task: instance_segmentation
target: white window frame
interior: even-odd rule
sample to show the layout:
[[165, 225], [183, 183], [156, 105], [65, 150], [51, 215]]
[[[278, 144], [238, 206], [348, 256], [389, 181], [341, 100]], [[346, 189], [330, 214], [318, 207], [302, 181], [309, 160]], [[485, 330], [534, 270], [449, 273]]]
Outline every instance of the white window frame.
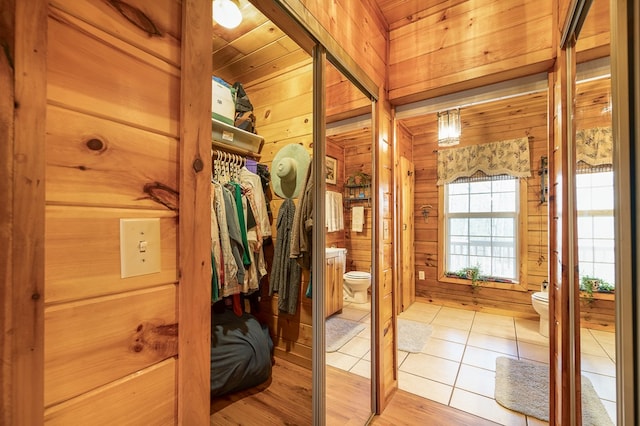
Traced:
[[[615, 220], [614, 213], [614, 209], [609, 209], [576, 210], [578, 218], [579, 217], [609, 217], [613, 220]], [[606, 278], [596, 273], [594, 274], [585, 274], [581, 265], [585, 264], [604, 263], [613, 264], [615, 272], [615, 234], [609, 239], [613, 241], [614, 247], [614, 262], [598, 262], [581, 260], [578, 255], [578, 268], [580, 280], [581, 282], [583, 276], [587, 275], [598, 278]], [[607, 280], [608, 283], [612, 285], [615, 289], [616, 285], [615, 280]], [[582, 174], [598, 174], [599, 170], [595, 170], [592, 172], [579, 173]], [[579, 224], [578, 227], [577, 238], [581, 239]], [[612, 180], [611, 191], [613, 196], [614, 193], [614, 184]], [[601, 239], [591, 237], [590, 239], [594, 241], [602, 240]], [[613, 171], [601, 171], [604, 172], [608, 172], [613, 173]], [[578, 191], [576, 188], [576, 196], [578, 195]], [[594, 189], [592, 184], [590, 189]], [[576, 209], [577, 209], [577, 203], [576, 204]]]
[[[483, 287], [496, 288], [520, 291], [527, 291], [527, 252], [528, 242], [527, 213], [527, 179], [518, 179], [518, 210], [516, 214], [516, 279], [512, 282], [490, 281], [483, 281], [476, 283]], [[459, 284], [473, 285], [471, 280], [449, 276], [446, 269], [448, 231], [447, 226], [449, 217], [456, 215], [463, 217], [513, 217], [513, 213], [483, 213], [447, 214], [446, 184], [439, 186], [439, 203], [443, 213], [439, 215], [439, 222], [438, 227], [439, 233], [438, 256], [438, 281]]]

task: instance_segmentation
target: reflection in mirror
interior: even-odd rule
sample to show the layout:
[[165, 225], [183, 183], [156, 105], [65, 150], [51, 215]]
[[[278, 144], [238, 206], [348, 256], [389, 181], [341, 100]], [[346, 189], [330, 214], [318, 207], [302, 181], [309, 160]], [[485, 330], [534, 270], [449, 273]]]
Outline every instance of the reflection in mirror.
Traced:
[[[574, 108], [573, 115], [575, 135], [575, 161], [576, 241], [580, 303], [576, 306], [580, 311], [580, 366], [583, 390], [587, 381], [591, 383], [606, 412], [599, 424], [616, 424], [616, 375], [615, 328], [616, 309], [615, 296], [616, 281], [615, 270], [615, 245], [614, 200], [615, 196], [613, 154], [616, 149], [612, 134], [612, 109], [609, 31], [610, 27], [609, 14], [610, 2], [603, 0], [593, 0], [575, 45], [576, 69]], [[583, 417], [598, 404], [582, 404]]]
[[[366, 424], [372, 413], [371, 354], [371, 316], [372, 204], [372, 154], [371, 102], [331, 64], [327, 63], [327, 72], [326, 185], [325, 201], [326, 223], [325, 309], [326, 373], [326, 424]], [[363, 109], [369, 115], [362, 116]]]
[[[502, 353], [526, 362], [534, 360], [539, 368], [549, 363], [548, 327], [533, 305], [534, 294], [543, 292], [548, 278], [548, 204], [540, 198], [544, 159], [548, 159], [548, 105], [547, 82], [541, 79], [539, 83], [510, 82], [509, 93], [484, 89], [480, 103], [475, 93], [459, 93], [433, 100], [433, 107], [421, 109], [412, 114], [408, 110], [398, 112], [397, 141], [401, 165], [403, 157], [413, 165], [412, 173], [401, 172], [398, 183], [402, 188], [416, 186], [398, 207], [415, 212], [415, 217], [401, 215], [401, 249], [415, 252], [414, 265], [410, 264], [404, 251], [400, 261], [407, 262], [407, 276], [399, 286], [401, 296], [408, 292], [415, 300], [405, 299], [398, 315], [399, 329], [398, 358], [399, 368], [398, 383], [401, 390], [495, 421], [511, 424], [518, 421], [500, 419], [501, 412], [495, 395], [512, 394], [514, 405], [527, 403], [527, 383], [505, 380], [507, 374], [498, 376], [495, 372]], [[438, 112], [458, 107], [462, 123], [459, 144], [452, 146], [439, 145]], [[509, 165], [509, 175], [493, 176], [487, 166], [483, 167], [488, 173], [475, 171], [482, 165], [476, 153], [482, 149], [497, 154], [484, 156], [494, 164], [509, 156], [500, 154], [514, 148], [521, 152], [528, 151], [524, 161]], [[531, 170], [521, 179], [514, 179], [518, 164], [525, 164]], [[425, 330], [404, 340], [403, 323], [411, 330]], [[476, 406], [478, 394], [483, 394], [485, 410]], [[537, 420], [523, 417], [530, 424]]]
[[581, 368], [583, 379], [587, 378], [594, 387], [611, 420], [615, 420], [616, 405], [615, 340], [615, 289], [616, 285], [615, 268], [614, 188], [613, 152], [615, 142], [612, 137], [612, 107], [609, 57], [577, 65], [574, 118], [576, 134], [575, 141], [576, 163], [575, 190], [577, 221], [577, 248], [580, 296], [581, 338]]

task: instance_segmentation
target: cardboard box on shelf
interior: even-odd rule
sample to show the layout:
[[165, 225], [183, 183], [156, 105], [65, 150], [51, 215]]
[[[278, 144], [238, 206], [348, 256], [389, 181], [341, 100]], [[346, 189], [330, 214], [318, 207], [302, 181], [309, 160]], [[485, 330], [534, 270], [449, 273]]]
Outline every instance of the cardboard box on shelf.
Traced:
[[226, 123], [232, 125], [234, 124], [235, 114], [235, 100], [234, 91], [231, 85], [216, 77], [212, 77], [212, 117], [218, 120]]

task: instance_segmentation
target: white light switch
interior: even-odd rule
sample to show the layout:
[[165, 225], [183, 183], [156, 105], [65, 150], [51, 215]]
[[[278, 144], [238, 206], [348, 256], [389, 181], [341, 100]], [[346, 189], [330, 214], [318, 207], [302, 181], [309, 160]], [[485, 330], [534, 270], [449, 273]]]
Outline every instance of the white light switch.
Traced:
[[161, 271], [160, 252], [160, 219], [156, 218], [146, 219], [120, 219], [120, 226], [121, 277], [124, 278], [148, 274], [156, 273]]
[[425, 272], [421, 270], [422, 271], [418, 271], [419, 279], [420, 280], [425, 280]]

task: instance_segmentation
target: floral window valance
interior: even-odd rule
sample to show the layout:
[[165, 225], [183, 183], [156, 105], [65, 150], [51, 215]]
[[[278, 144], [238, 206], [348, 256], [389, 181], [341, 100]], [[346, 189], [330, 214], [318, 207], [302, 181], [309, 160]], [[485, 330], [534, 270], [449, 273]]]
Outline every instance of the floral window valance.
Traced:
[[469, 177], [480, 171], [489, 176], [504, 175], [504, 174], [516, 177], [531, 177], [529, 146], [528, 137], [482, 144], [438, 151], [438, 185], [450, 183], [461, 177]]
[[598, 127], [594, 128], [580, 130], [576, 134], [576, 161], [582, 161], [591, 166], [598, 166], [608, 164], [612, 164], [612, 150], [613, 146], [612, 129], [609, 127]]

